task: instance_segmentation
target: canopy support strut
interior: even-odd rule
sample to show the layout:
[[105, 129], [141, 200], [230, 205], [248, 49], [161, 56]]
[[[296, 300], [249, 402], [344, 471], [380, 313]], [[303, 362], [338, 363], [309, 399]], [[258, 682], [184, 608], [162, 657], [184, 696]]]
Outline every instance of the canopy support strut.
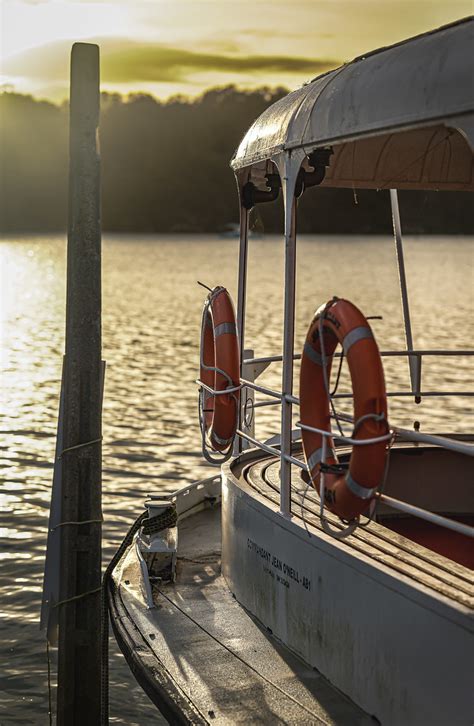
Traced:
[[[238, 286], [237, 317], [237, 323], [240, 351], [240, 365], [241, 377], [243, 374], [244, 345], [245, 329], [246, 295], [247, 276], [248, 246], [249, 210], [243, 206], [242, 188], [243, 184], [242, 178], [238, 175], [239, 192], [240, 202], [240, 234], [239, 257]], [[234, 442], [234, 449], [233, 454], [238, 455], [243, 449], [243, 441], [237, 436]], [[239, 412], [239, 424], [238, 428], [242, 429], [242, 405]]]
[[[413, 343], [410, 313], [404, 259], [402, 234], [397, 189], [390, 189], [390, 196], [394, 234], [397, 258], [404, 323], [407, 352], [413, 351]], [[421, 402], [420, 392], [421, 386], [421, 357], [413, 355], [408, 356], [411, 386], [417, 404]]]
[[295, 296], [296, 259], [296, 205], [295, 190], [298, 176], [305, 154], [301, 149], [292, 153], [284, 152], [273, 159], [279, 170], [283, 192], [285, 219], [285, 282], [283, 355], [281, 420], [280, 497], [280, 515], [287, 517], [291, 517], [291, 463], [289, 459], [291, 452], [293, 373], [294, 340]]

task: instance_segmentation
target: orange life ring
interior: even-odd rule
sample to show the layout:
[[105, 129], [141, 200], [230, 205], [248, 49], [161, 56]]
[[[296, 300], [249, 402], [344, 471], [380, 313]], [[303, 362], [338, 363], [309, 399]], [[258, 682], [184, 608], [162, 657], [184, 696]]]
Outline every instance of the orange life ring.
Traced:
[[235, 436], [237, 427], [240, 397], [240, 357], [238, 335], [234, 307], [228, 291], [222, 287], [215, 287], [208, 295], [203, 312], [201, 334], [201, 355], [200, 378], [203, 383], [215, 391], [223, 391], [229, 388], [236, 389], [228, 394], [215, 395], [202, 388], [202, 422], [207, 442], [214, 451], [223, 451], [228, 450]]
[[[320, 333], [322, 329], [324, 352], [326, 356], [327, 378], [329, 382], [332, 357], [338, 343], [342, 345], [349, 367], [353, 391], [355, 428], [352, 437], [358, 440], [382, 437], [388, 434], [386, 391], [381, 357], [371, 329], [366, 319], [357, 307], [347, 300], [335, 298], [317, 311], [309, 328], [302, 355], [300, 378], [300, 412], [301, 424], [331, 432], [330, 408], [323, 371]], [[339, 469], [332, 438], [328, 438], [325, 474], [325, 504], [343, 520], [353, 520], [367, 509], [384, 476], [387, 452], [387, 441], [354, 446], [347, 474]], [[320, 491], [320, 481], [323, 435], [302, 429], [303, 450], [313, 485]]]

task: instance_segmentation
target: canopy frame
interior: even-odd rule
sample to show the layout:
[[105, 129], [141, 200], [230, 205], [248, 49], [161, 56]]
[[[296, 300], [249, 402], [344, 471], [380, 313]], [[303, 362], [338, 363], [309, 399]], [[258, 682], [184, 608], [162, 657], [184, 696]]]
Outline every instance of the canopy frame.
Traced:
[[[387, 48], [378, 49], [321, 76], [272, 105], [251, 126], [230, 163], [236, 175], [240, 201], [240, 241], [238, 287], [238, 327], [242, 357], [245, 349], [245, 325], [249, 222], [249, 211], [255, 203], [274, 200], [278, 194], [275, 169], [283, 192], [284, 216], [285, 272], [280, 444], [281, 480], [280, 511], [283, 516], [290, 517], [292, 417], [294, 344], [297, 198], [307, 186], [318, 184], [329, 187], [390, 189], [390, 196], [411, 391], [417, 403], [421, 402], [421, 358], [414, 350], [397, 189], [474, 190], [474, 107], [472, 96], [471, 54], [474, 28], [474, 18], [467, 18]], [[253, 437], [239, 436], [234, 447], [236, 455], [253, 441]], [[239, 431], [246, 429], [240, 413]]]

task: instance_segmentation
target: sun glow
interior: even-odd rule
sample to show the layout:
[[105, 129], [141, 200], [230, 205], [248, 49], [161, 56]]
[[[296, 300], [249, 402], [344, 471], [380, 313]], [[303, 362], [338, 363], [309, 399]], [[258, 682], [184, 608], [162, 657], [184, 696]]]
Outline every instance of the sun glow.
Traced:
[[210, 86], [233, 83], [246, 87], [261, 85], [283, 85], [294, 88], [323, 70], [334, 67], [370, 49], [390, 44], [470, 14], [472, 9], [470, 0], [397, 0], [324, 0], [316, 2], [275, 0], [140, 0], [93, 1], [78, 0], [2, 0], [2, 82], [19, 91], [56, 99], [67, 98], [69, 49], [74, 40], [90, 40], [101, 45], [103, 89], [126, 93], [140, 90], [165, 96], [178, 92], [195, 95]]
[[113, 36], [127, 34], [130, 28], [130, 16], [133, 5], [125, 3], [107, 3], [54, 1], [33, 3], [18, 0], [5, 0], [2, 9], [2, 46], [1, 53], [4, 58], [39, 45], [45, 45], [60, 40], [71, 39], [82, 40], [94, 36]]

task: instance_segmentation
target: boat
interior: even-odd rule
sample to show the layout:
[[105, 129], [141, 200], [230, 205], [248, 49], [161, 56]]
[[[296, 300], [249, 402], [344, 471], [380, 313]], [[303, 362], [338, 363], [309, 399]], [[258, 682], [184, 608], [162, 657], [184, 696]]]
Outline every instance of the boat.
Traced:
[[[304, 402], [294, 395], [294, 371], [315, 348], [294, 351], [296, 200], [309, 186], [387, 189], [390, 193], [407, 348], [380, 352], [410, 363], [410, 395], [416, 402], [443, 391], [423, 391], [421, 362], [429, 356], [473, 356], [474, 350], [415, 349], [413, 345], [397, 189], [473, 191], [474, 117], [472, 55], [474, 21], [470, 18], [374, 51], [317, 78], [272, 105], [252, 124], [231, 161], [238, 185], [241, 210], [236, 328], [240, 345], [240, 377], [219, 387], [199, 377], [204, 455], [221, 467], [217, 475], [183, 488], [167, 499], [151, 495], [108, 570], [107, 597], [114, 634], [137, 680], [170, 723], [309, 723], [455, 726], [473, 723], [472, 680], [474, 671], [473, 476], [474, 436], [403, 429], [390, 424], [390, 411], [380, 416], [376, 435], [361, 444], [360, 419], [336, 413], [340, 394], [322, 395], [325, 417], [340, 427], [335, 433], [298, 413]], [[281, 355], [259, 357], [245, 348], [245, 313], [249, 210], [256, 204], [273, 201], [282, 193], [285, 213], [285, 300]], [[370, 476], [375, 460], [367, 451], [374, 443], [383, 447], [385, 468], [377, 487], [356, 496], [366, 500], [361, 512], [345, 518], [327, 493], [335, 474], [347, 489], [355, 450]], [[238, 415], [230, 445], [210, 448], [205, 412], [223, 395], [232, 400]], [[255, 438], [254, 417], [261, 405], [281, 406], [281, 430], [265, 442]], [[313, 325], [334, 325], [344, 300], [314, 300], [321, 307]], [[257, 383], [258, 376], [275, 361], [283, 366], [281, 391]], [[307, 441], [316, 433], [321, 437], [317, 488]], [[319, 340], [322, 371], [327, 365], [323, 328], [313, 327], [313, 340]], [[370, 330], [356, 345], [374, 344]], [[387, 391], [388, 402], [403, 391]], [[439, 324], [449, 326], [449, 314]]]
[[[230, 239], [240, 239], [240, 224], [236, 223], [227, 223], [224, 227], [218, 234], [219, 238]], [[248, 231], [248, 237], [252, 239], [262, 239], [264, 235], [262, 232], [253, 229]]]

